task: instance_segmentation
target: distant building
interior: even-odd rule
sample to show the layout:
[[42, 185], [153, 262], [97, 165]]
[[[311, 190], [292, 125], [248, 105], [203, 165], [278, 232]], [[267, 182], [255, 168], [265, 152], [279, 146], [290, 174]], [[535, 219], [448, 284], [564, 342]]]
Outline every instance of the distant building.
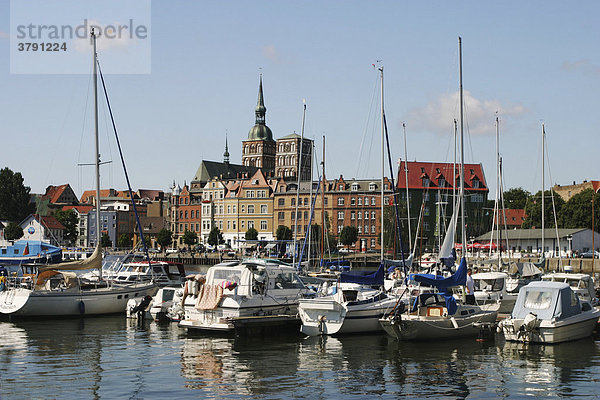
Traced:
[[63, 210], [67, 210], [71, 209], [77, 214], [78, 220], [77, 233], [76, 246], [81, 248], [90, 247], [87, 234], [88, 214], [93, 208], [93, 206], [87, 205], [81, 205], [79, 206], [67, 206], [63, 207]]
[[[526, 216], [524, 209], [499, 209], [499, 216], [500, 226], [503, 230], [505, 226], [509, 229], [520, 228], [525, 220]], [[494, 224], [497, 225], [497, 219], [495, 214], [494, 217]]]
[[23, 229], [24, 236], [20, 239], [27, 240], [33, 240], [46, 242], [56, 246], [62, 246], [64, 241], [64, 226], [52, 216], [42, 216], [38, 214], [31, 214], [18, 225]]
[[584, 181], [580, 184], [576, 184], [574, 180], [573, 185], [569, 185], [563, 186], [557, 184], [551, 189], [558, 194], [565, 202], [575, 195], [587, 189], [592, 189], [596, 193], [600, 192], [600, 181]]
[[[561, 229], [549, 228], [544, 230], [544, 252], [548, 255], [549, 252], [557, 257], [560, 252], [564, 256], [569, 250], [581, 252], [589, 251], [592, 247], [592, 235], [596, 249], [600, 248], [600, 234], [596, 232], [592, 234], [592, 230], [583, 228], [567, 229]], [[508, 240], [508, 250], [514, 252], [537, 253], [541, 253], [542, 241], [542, 229], [510, 229], [501, 232], [502, 245], [506, 247], [506, 240]], [[492, 235], [491, 231], [475, 238], [474, 240], [481, 243], [489, 242]], [[494, 232], [495, 241], [498, 235]]]
[[[400, 201], [406, 204], [406, 188], [408, 187], [408, 199], [410, 203], [410, 213], [413, 238], [418, 237], [421, 245], [429, 251], [434, 251], [443, 240], [443, 236], [453, 213], [453, 195], [458, 196], [460, 187], [460, 165], [451, 163], [404, 161], [400, 161], [398, 171], [397, 187]], [[478, 236], [489, 229], [492, 220], [490, 210], [484, 210], [489, 190], [485, 178], [482, 164], [465, 164], [464, 168], [465, 172], [465, 210], [467, 239]], [[456, 235], [460, 234], [460, 223]], [[419, 233], [415, 232], [419, 225]], [[405, 175], [408, 174], [408, 182]]]
[[68, 205], [78, 205], [79, 203], [77, 197], [69, 184], [65, 184], [58, 186], [51, 185], [47, 187], [45, 193], [42, 195], [37, 195], [36, 200], [36, 209], [38, 214], [43, 216], [52, 215], [57, 211]]

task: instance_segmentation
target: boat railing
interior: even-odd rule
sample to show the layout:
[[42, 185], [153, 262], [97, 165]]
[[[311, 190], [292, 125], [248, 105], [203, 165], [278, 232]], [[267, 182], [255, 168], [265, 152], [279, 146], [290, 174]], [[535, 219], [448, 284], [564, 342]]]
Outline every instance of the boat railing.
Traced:
[[17, 276], [15, 275], [11, 276], [7, 276], [5, 284], [6, 290], [21, 288], [28, 289], [33, 289], [36, 276], [33, 274], [24, 274], [21, 276]]

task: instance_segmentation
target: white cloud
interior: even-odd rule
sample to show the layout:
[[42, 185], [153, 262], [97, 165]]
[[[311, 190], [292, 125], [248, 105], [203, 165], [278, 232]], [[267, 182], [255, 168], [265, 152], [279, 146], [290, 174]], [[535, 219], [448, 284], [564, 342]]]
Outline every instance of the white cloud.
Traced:
[[587, 74], [597, 75], [600, 74], [600, 66], [595, 65], [588, 60], [579, 60], [574, 62], [566, 61], [562, 63], [562, 69], [568, 71], [581, 71]]
[[[428, 103], [427, 105], [410, 110], [407, 115], [407, 119], [415, 129], [429, 131], [435, 133], [444, 134], [452, 131], [453, 121], [455, 119], [459, 120], [460, 115], [459, 102], [459, 92], [448, 94], [442, 94], [436, 99]], [[469, 91], [463, 91], [464, 105], [464, 111], [465, 129], [468, 129], [471, 134], [476, 135], [494, 133], [494, 128], [493, 119], [497, 111], [501, 117], [515, 117], [525, 113], [525, 108], [521, 105], [516, 105], [502, 104], [497, 100], [481, 100], [473, 97]]]
[[274, 45], [270, 44], [263, 47], [262, 51], [263, 57], [275, 63], [279, 64], [283, 62], [277, 50]]

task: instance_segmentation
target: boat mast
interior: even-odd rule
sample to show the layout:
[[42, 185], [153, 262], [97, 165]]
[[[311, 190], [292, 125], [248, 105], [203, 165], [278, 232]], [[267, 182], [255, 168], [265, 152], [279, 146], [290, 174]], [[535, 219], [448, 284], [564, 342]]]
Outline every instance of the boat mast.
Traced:
[[464, 157], [464, 132], [463, 109], [463, 92], [462, 69], [462, 40], [459, 36], [459, 78], [460, 100], [460, 134], [461, 138], [460, 145], [461, 158], [460, 159], [461, 163], [460, 182], [460, 202], [461, 214], [462, 236], [462, 241], [463, 257], [466, 259], [467, 250], [466, 245], [467, 244], [466, 239], [465, 213], [464, 204], [464, 184], [465, 180]]
[[323, 144], [322, 153], [323, 151], [322, 160], [322, 185], [323, 185], [321, 193], [321, 220], [322, 224], [321, 231], [321, 260], [324, 260], [324, 239], [326, 231], [325, 222], [325, 208], [324, 204], [325, 192], [325, 137], [323, 134]]
[[[498, 245], [497, 250], [499, 252], [498, 259], [498, 271], [502, 270], [501, 269], [501, 248], [502, 244], [501, 239], [501, 229], [500, 214], [501, 202], [500, 200], [502, 195], [501, 188], [501, 164], [499, 150], [499, 119], [497, 115], [495, 120], [496, 124], [496, 154], [497, 158], [496, 162], [497, 168], [496, 198], [496, 208], [497, 212], [496, 216], [497, 240]], [[506, 210], [502, 209], [502, 217], [504, 221]]]
[[411, 226], [410, 207], [409, 193], [408, 178], [408, 168], [407, 149], [406, 128], [404, 121], [402, 124], [404, 140], [405, 160], [404, 170], [405, 174], [406, 198], [407, 215], [408, 223], [408, 228], [409, 242], [408, 246], [410, 250], [412, 242]]
[[302, 166], [304, 137], [304, 131], [306, 108], [306, 103], [303, 98], [303, 110], [301, 130], [301, 139], [298, 150], [299, 156], [298, 168], [297, 175], [297, 186], [296, 199], [294, 224], [294, 239], [293, 264], [295, 265], [297, 249], [297, 241], [298, 219], [298, 212], [300, 187]]
[[[94, 124], [95, 146], [95, 161], [96, 195], [96, 247], [101, 246], [101, 233], [100, 229], [101, 225], [100, 216], [100, 159], [99, 146], [98, 123], [98, 106], [97, 83], [97, 63], [96, 40], [96, 36], [93, 27], [91, 31], [91, 36], [93, 47], [93, 73], [94, 95]], [[99, 279], [102, 280], [102, 268], [99, 268]]]
[[545, 130], [544, 123], [542, 123], [542, 169], [541, 180], [542, 184], [541, 195], [541, 203], [542, 213], [541, 218], [542, 216], [541, 223], [541, 249], [542, 257], [544, 257], [545, 231], [544, 233], [545, 227], [545, 201], [544, 197], [545, 179]]
[[381, 216], [380, 220], [381, 252], [380, 257], [382, 262], [384, 259], [384, 169], [385, 165], [384, 156], [385, 131], [384, 110], [384, 97], [383, 74], [383, 66], [379, 67], [381, 82]]

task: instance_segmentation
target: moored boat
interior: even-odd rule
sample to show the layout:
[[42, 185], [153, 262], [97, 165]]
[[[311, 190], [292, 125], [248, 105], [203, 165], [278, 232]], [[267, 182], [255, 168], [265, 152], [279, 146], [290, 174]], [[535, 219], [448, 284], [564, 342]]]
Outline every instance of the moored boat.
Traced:
[[589, 302], [580, 299], [566, 282], [539, 281], [530, 283], [521, 289], [514, 308], [510, 317], [499, 322], [498, 331], [503, 333], [506, 340], [522, 342], [543, 343], [557, 343], [575, 340], [590, 336], [597, 324], [600, 317], [600, 311], [591, 306]]

